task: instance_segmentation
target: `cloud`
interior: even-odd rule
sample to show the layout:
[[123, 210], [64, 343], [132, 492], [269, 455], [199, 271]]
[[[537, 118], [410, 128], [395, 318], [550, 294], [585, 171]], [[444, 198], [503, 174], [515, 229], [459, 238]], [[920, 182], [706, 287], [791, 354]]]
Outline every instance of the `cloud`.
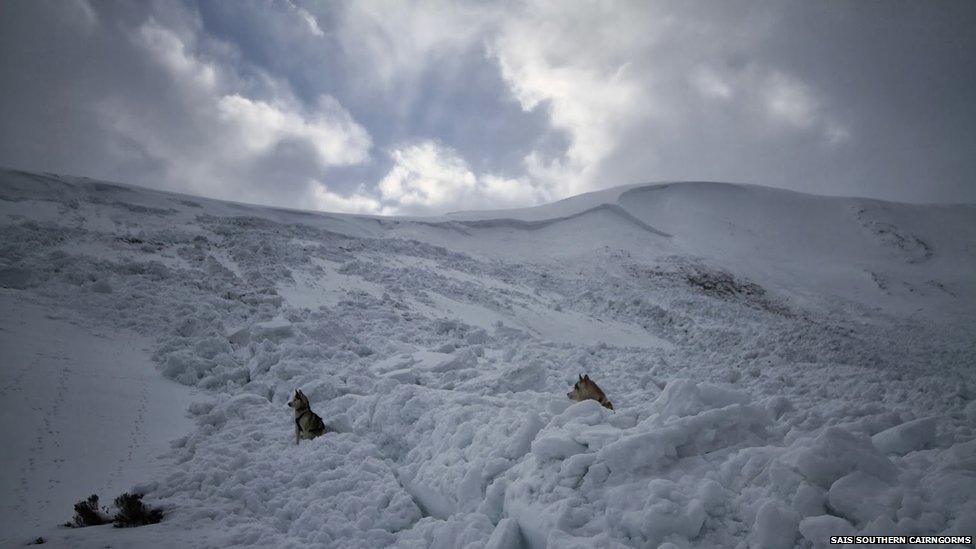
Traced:
[[490, 42], [490, 50], [513, 94], [526, 111], [545, 105], [553, 127], [569, 135], [569, 145], [561, 158], [547, 159], [538, 151], [531, 151], [526, 157], [526, 164], [531, 174], [546, 181], [561, 196], [588, 189], [595, 166], [616, 146], [620, 128], [647, 114], [642, 107], [644, 95], [638, 82], [629, 70], [629, 53], [643, 41], [628, 22], [626, 13], [607, 6], [576, 4], [569, 6], [534, 1], [521, 13], [504, 21], [499, 32]]
[[476, 175], [469, 166], [455, 151], [431, 141], [418, 143], [394, 149], [391, 153], [394, 163], [388, 173], [379, 181], [378, 190], [383, 201], [390, 204], [389, 209], [401, 213], [425, 214], [457, 210], [489, 207], [500, 208], [534, 204], [548, 198], [545, 190], [538, 188], [526, 179], [513, 179], [491, 174]]
[[391, 214], [397, 212], [383, 207], [379, 200], [369, 195], [364, 186], [360, 186], [355, 192], [348, 195], [343, 195], [330, 191], [326, 185], [317, 180], [313, 180], [309, 183], [314, 209], [325, 211], [365, 214]]
[[319, 25], [317, 19], [307, 10], [299, 6], [292, 6], [296, 13], [306, 24], [309, 32], [316, 37], [323, 37], [326, 35]]
[[212, 65], [199, 60], [189, 53], [181, 38], [173, 31], [164, 27], [151, 18], [147, 22], [140, 26], [135, 34], [134, 39], [138, 44], [145, 48], [152, 58], [177, 81], [186, 86], [191, 86], [206, 92], [210, 92], [216, 89], [217, 83], [216, 68]]
[[809, 87], [796, 79], [782, 73], [774, 71], [767, 76], [762, 86], [762, 97], [767, 114], [776, 122], [783, 123], [794, 128], [820, 131], [828, 142], [836, 144], [850, 137], [849, 132], [829, 115]]
[[333, 97], [322, 94], [313, 108], [305, 108], [287, 89], [287, 85], [276, 81], [264, 74], [265, 86], [270, 88], [274, 95], [269, 101], [247, 97], [238, 92], [224, 91], [229, 86], [218, 81], [218, 67], [191, 54], [176, 33], [160, 25], [151, 19], [136, 32], [136, 41], [146, 49], [163, 70], [190, 93], [198, 93], [200, 106], [216, 117], [215, 122], [221, 123], [224, 135], [223, 144], [237, 158], [266, 153], [285, 140], [307, 141], [315, 151], [322, 167], [356, 164], [367, 160], [371, 142], [369, 135]]
[[735, 109], [755, 115], [750, 123], [756, 133], [803, 132], [819, 136], [826, 144], [837, 145], [851, 137], [847, 128], [829, 111], [821, 96], [814, 87], [783, 71], [758, 64], [748, 64], [741, 67], [728, 67], [718, 68], [702, 64], [694, 70], [689, 78], [693, 88], [704, 98], [717, 102], [725, 109]]
[[383, 93], [412, 94], [424, 70], [434, 63], [450, 63], [459, 52], [478, 44], [500, 13], [500, 9], [478, 3], [451, 2], [444, 0], [416, 3], [375, 0], [362, 0], [343, 4], [338, 15], [340, 22], [336, 28], [337, 38], [353, 64], [369, 68], [357, 74], [366, 86], [377, 86]]
[[923, 200], [976, 200], [971, 174], [976, 165], [971, 135], [976, 119], [971, 97], [976, 8], [885, 10], [866, 5], [795, 3], [752, 4], [735, 0], [718, 4], [519, 1], [501, 4], [475, 2], [305, 1], [224, 3], [162, 0], [143, 3], [96, 3], [68, 0], [10, 3], [0, 21], [0, 164], [105, 178], [229, 199], [303, 208], [316, 207], [361, 212], [441, 213], [449, 209], [521, 206], [614, 185], [657, 180], [710, 179], [752, 182], [815, 192]]
[[76, 21], [85, 28], [90, 29], [94, 28], [98, 22], [98, 17], [88, 0], [66, 0], [65, 5], [68, 11], [67, 15]]
[[[816, 135], [826, 143], [838, 145], [850, 138], [850, 132], [832, 113], [813, 85], [763, 60], [736, 61], [737, 52], [753, 49], [767, 32], [770, 18], [724, 8], [708, 11], [696, 10], [692, 4], [679, 7], [661, 4], [620, 5], [596, 3], [558, 4], [530, 0], [519, 13], [500, 22], [498, 33], [489, 39], [490, 50], [513, 94], [525, 110], [546, 109], [553, 128], [568, 135], [568, 147], [557, 156], [532, 149], [522, 160], [527, 175], [551, 188], [560, 197], [605, 186], [608, 180], [620, 184], [669, 176], [676, 160], [687, 163], [684, 178], [695, 177], [695, 168], [715, 162], [707, 158], [690, 158], [691, 148], [679, 159], [672, 151], [676, 141], [696, 148], [708, 126], [701, 126], [703, 112], [711, 113], [710, 125], [738, 119], [739, 143], [753, 142], [758, 147], [773, 134]], [[618, 162], [621, 150], [633, 154], [642, 147], [638, 157]], [[690, 98], [697, 94], [711, 104], [698, 106]]]
[[290, 105], [273, 105], [264, 101], [250, 99], [237, 94], [223, 95], [217, 102], [218, 118], [229, 125], [238, 139], [241, 151], [253, 154], [265, 153], [281, 142], [291, 139], [308, 141], [316, 151], [319, 164], [323, 167], [357, 164], [367, 160], [371, 142], [367, 131], [359, 126], [334, 98], [321, 95], [316, 109], [308, 113]]
[[[368, 161], [372, 143], [369, 133], [331, 96], [323, 94], [312, 104], [303, 103], [292, 92], [288, 84], [258, 70], [248, 75], [235, 63], [233, 47], [218, 43], [209, 54], [194, 49], [204, 49], [202, 45], [194, 42], [201, 30], [191, 26], [172, 30], [151, 17], [130, 35], [135, 47], [145, 52], [149, 65], [170, 83], [162, 101], [174, 107], [168, 114], [182, 120], [192, 132], [154, 120], [158, 115], [125, 97], [113, 97], [97, 102], [102, 117], [120, 137], [133, 142], [167, 164], [168, 179], [179, 181], [179, 188], [224, 198], [256, 200], [268, 203], [280, 203], [283, 189], [285, 198], [304, 200], [307, 179], [321, 176], [322, 171], [332, 167], [354, 165]], [[278, 169], [278, 188], [268, 188], [261, 168], [279, 165], [286, 161], [311, 168], [300, 174]], [[311, 162], [293, 158], [297, 154], [311, 154]]]
[[690, 80], [694, 88], [704, 97], [717, 100], [726, 101], [732, 98], [734, 93], [733, 86], [715, 71], [706, 66], [699, 66], [693, 72]]

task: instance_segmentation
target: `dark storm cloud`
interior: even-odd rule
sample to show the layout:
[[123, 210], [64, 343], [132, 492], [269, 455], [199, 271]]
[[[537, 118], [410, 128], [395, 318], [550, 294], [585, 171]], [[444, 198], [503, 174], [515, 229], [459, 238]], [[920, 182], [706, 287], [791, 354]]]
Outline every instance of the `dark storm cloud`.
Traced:
[[0, 165], [81, 174], [232, 199], [298, 207], [353, 211], [434, 213], [454, 209], [523, 205], [607, 186], [653, 180], [709, 179], [757, 183], [819, 193], [869, 196], [910, 201], [976, 201], [976, 111], [972, 91], [976, 82], [976, 5], [969, 2], [714, 2], [602, 3], [556, 2], [456, 3], [346, 2], [5, 2], [0, 10]]

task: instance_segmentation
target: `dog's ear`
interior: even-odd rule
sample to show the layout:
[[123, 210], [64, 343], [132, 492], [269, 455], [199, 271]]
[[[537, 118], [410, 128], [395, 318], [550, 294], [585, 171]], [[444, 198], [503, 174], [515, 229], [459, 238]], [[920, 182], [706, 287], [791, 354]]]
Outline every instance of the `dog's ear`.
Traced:
[[587, 381], [589, 381], [590, 377], [589, 379], [588, 373], [587, 375], [584, 375], [583, 379]]
[[583, 376], [580, 374], [578, 374], [578, 380], [581, 381], [583, 380]]

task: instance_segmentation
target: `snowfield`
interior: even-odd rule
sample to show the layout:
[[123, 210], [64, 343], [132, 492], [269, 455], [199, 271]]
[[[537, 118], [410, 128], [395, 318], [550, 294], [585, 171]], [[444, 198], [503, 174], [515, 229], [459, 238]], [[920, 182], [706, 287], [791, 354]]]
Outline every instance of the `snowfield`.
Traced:
[[[619, 187], [524, 210], [455, 213], [435, 218], [384, 218], [281, 210], [191, 197], [86, 179], [0, 170], [0, 389], [4, 431], [0, 543], [17, 547], [41, 536], [58, 547], [405, 547], [462, 548], [725, 547], [826, 547], [836, 535], [975, 535], [976, 523], [976, 205], [912, 205], [865, 199], [822, 197], [747, 185], [687, 183]], [[167, 512], [162, 524], [131, 529], [64, 528], [73, 503], [96, 491], [105, 503], [130, 488]], [[300, 387], [333, 432], [295, 446], [290, 395]], [[565, 397], [579, 373], [588, 373], [606, 392], [616, 411]]]

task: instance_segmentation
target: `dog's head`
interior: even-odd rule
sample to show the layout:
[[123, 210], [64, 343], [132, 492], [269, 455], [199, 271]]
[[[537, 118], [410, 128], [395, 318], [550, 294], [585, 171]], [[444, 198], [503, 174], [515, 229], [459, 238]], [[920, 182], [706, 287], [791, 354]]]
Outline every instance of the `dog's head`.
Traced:
[[608, 409], [613, 410], [612, 403], [607, 399], [605, 394], [596, 383], [591, 380], [588, 375], [579, 375], [577, 382], [573, 385], [573, 390], [567, 393], [568, 398], [575, 401], [581, 401], [589, 399], [595, 400], [599, 402]]
[[301, 390], [296, 390], [295, 394], [292, 400], [288, 402], [288, 406], [297, 409], [308, 407], [309, 403], [308, 399]]

